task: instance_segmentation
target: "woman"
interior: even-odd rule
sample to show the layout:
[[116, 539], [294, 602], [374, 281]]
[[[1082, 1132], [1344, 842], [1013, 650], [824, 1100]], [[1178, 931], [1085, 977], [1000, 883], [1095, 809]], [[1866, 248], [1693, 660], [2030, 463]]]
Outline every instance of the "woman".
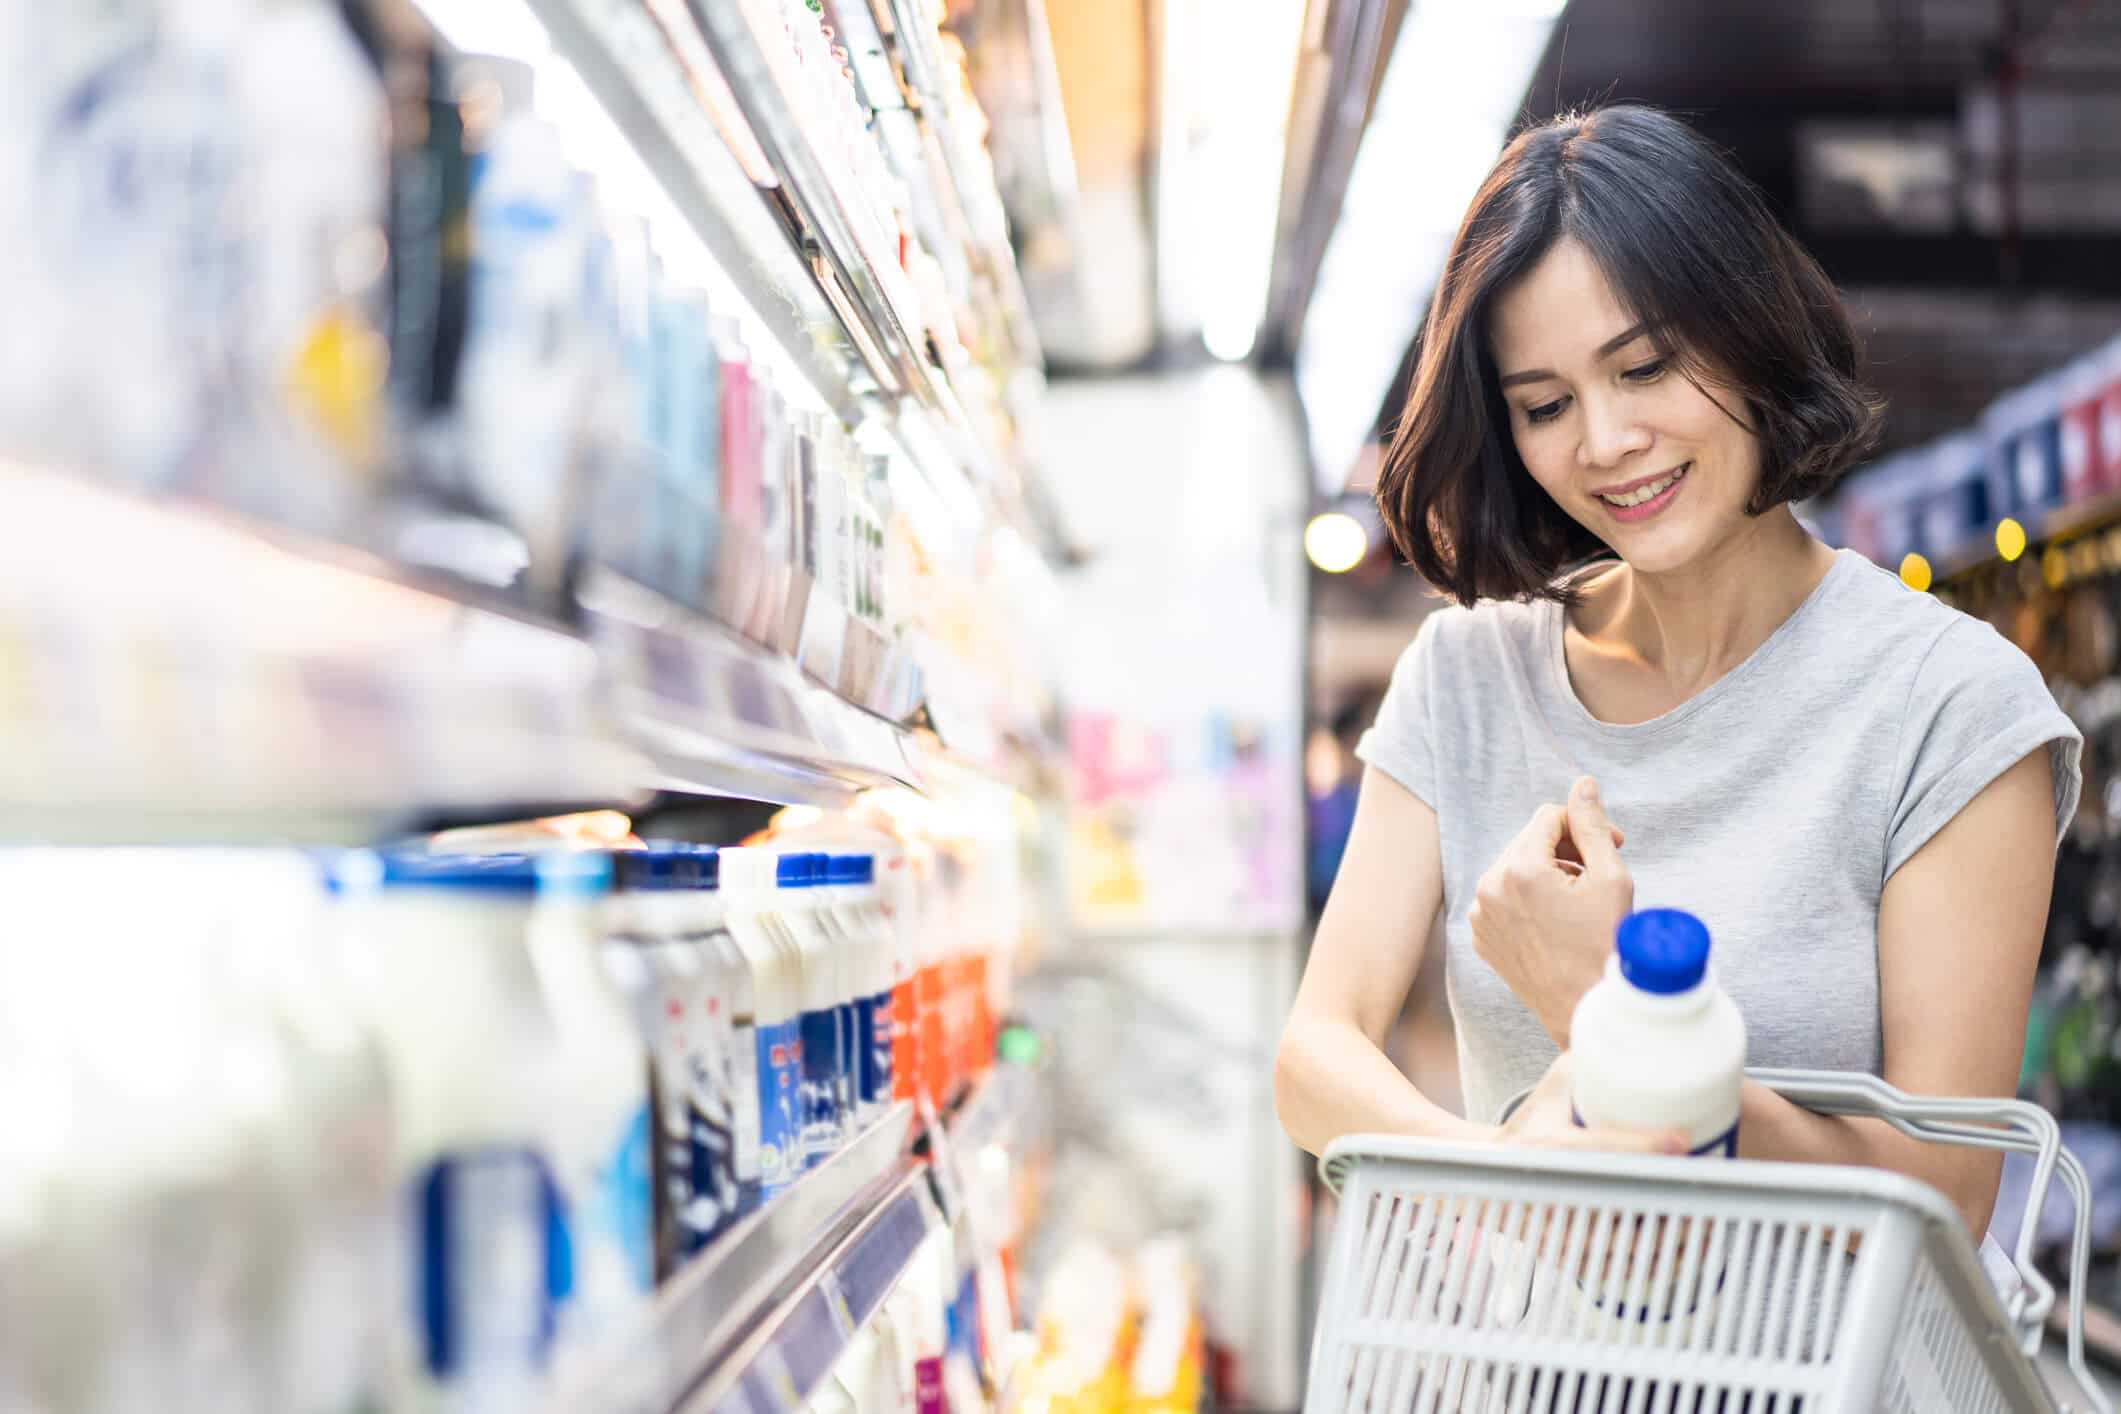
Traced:
[[[1723, 157], [1676, 119], [1622, 105], [1526, 131], [1507, 148], [1461, 226], [1424, 326], [1413, 389], [1378, 483], [1378, 501], [1401, 553], [1457, 603], [1424, 621], [1358, 754], [1367, 765], [1355, 822], [1276, 1061], [1277, 1107], [1290, 1134], [1313, 1152], [1345, 1132], [1396, 1132], [1443, 1140], [1679, 1152], [1678, 1135], [1579, 1132], [1569, 1120], [1567, 1044], [1573, 1006], [1601, 974], [1617, 921], [1638, 904], [1686, 907], [1711, 927], [1718, 975], [1747, 1018], [1750, 1064], [1868, 1071], [1916, 1094], [2012, 1094], [2059, 838], [2077, 803], [2079, 738], [2026, 658], [1988, 628], [1806, 533], [1790, 504], [1825, 491], [1873, 442], [1879, 407], [1855, 381], [1855, 339], [1834, 288]], [[1986, 1230], [2001, 1161], [1977, 1151], [1921, 1145], [1876, 1122], [1817, 1116], [1748, 1081], [1739, 1124], [1741, 1157], [1882, 1166], [1928, 1181], [1956, 1202], [1975, 1235]], [[1444, 947], [1467, 1115], [1431, 1104], [1379, 1050], [1427, 946]], [[1533, 1100], [1501, 1122], [1507, 1099], [1536, 1084]]]

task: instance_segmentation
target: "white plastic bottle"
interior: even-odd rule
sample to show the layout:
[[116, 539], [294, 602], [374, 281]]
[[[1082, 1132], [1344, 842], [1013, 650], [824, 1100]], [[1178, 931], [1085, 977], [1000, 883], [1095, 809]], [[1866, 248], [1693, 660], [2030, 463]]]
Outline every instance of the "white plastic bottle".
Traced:
[[1743, 1018], [1709, 971], [1709, 930], [1694, 916], [1674, 908], [1638, 911], [1621, 922], [1606, 974], [1581, 1000], [1572, 1020], [1574, 1107], [1578, 1123], [1593, 1128], [1678, 1131], [1686, 1136], [1692, 1155], [1735, 1157], [1746, 1042]]
[[779, 856], [777, 901], [780, 920], [800, 951], [801, 987], [801, 1127], [804, 1168], [815, 1167], [837, 1152], [847, 1136], [843, 1087], [845, 1069], [841, 1046], [839, 971], [837, 951], [827, 925], [818, 915], [817, 879], [822, 854], [792, 853]]
[[876, 881], [874, 855], [848, 854], [831, 857], [832, 910], [847, 939], [852, 965], [855, 1020], [853, 1055], [856, 1071], [857, 1121], [864, 1125], [877, 1121], [891, 1105], [894, 1085], [894, 967]]
[[748, 1087], [758, 1099], [755, 1124], [747, 1111], [739, 1115], [736, 1139], [739, 1172], [756, 1171], [758, 1201], [770, 1201], [801, 1172], [797, 1119], [798, 975], [778, 937], [773, 908], [775, 859], [771, 854], [752, 848], [725, 848], [720, 853], [721, 886], [727, 902], [727, 926], [750, 975], [754, 1043], [749, 1076], [738, 1076], [739, 1094]]
[[[664, 947], [688, 979], [681, 994], [671, 999], [685, 1014], [685, 1154], [689, 1206], [677, 1215], [678, 1256], [681, 1261], [702, 1249], [737, 1217], [740, 1204], [733, 1138], [737, 1102], [731, 1052], [738, 1039], [731, 1013], [743, 960], [728, 933], [719, 885], [718, 854], [711, 848], [687, 847], [671, 898], [675, 936]], [[741, 1043], [755, 1048], [755, 1036], [746, 1033]]]

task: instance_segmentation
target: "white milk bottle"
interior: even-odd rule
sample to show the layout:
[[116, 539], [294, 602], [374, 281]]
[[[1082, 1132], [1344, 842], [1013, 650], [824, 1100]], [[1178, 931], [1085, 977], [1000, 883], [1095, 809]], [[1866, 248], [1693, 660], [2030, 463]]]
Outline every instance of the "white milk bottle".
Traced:
[[[1605, 976], [1580, 1002], [1572, 1020], [1573, 1102], [1576, 1121], [1586, 1127], [1684, 1134], [1692, 1156], [1726, 1158], [1736, 1154], [1746, 1043], [1743, 1017], [1709, 970], [1710, 933], [1696, 917], [1672, 908], [1636, 912], [1621, 922]], [[1618, 1233], [1601, 1267], [1576, 1271], [1574, 1301], [1587, 1302], [1614, 1327], [1698, 1318], [1713, 1309], [1724, 1271], [1707, 1250], [1708, 1226], [1667, 1218], [1644, 1218]]]
[[719, 858], [714, 848], [694, 846], [687, 849], [689, 869], [680, 871], [678, 890], [673, 894], [678, 935], [670, 947], [691, 958], [697, 969], [695, 980], [680, 1001], [690, 1017], [687, 1027], [686, 1157], [690, 1167], [690, 1208], [678, 1215], [679, 1257], [686, 1258], [706, 1245], [737, 1218], [741, 1205], [734, 1149], [735, 1116], [739, 1107], [733, 1052], [737, 1044], [755, 1050], [755, 1034], [747, 1027], [739, 1038], [734, 1009], [740, 995], [749, 1002], [748, 972], [726, 926], [726, 908], [719, 887]]
[[846, 1117], [842, 1084], [844, 1068], [840, 1039], [837, 951], [821, 917], [816, 891], [823, 855], [795, 852], [778, 857], [777, 912], [783, 928], [799, 950], [801, 983], [801, 1138], [804, 1168], [816, 1167], [837, 1152], [846, 1137]]
[[1573, 1016], [1570, 1043], [1574, 1058], [1573, 1095], [1577, 1123], [1592, 1128], [1676, 1131], [1685, 1135], [1692, 1155], [1735, 1156], [1746, 1041], [1743, 1018], [1709, 971], [1709, 930], [1694, 916], [1674, 908], [1634, 912], [1620, 924], [1604, 978], [1582, 998]]
[[857, 1119], [862, 1124], [874, 1123], [890, 1108], [893, 1096], [893, 1034], [894, 966], [876, 879], [874, 855], [864, 854], [833, 855], [830, 866], [832, 911], [847, 940], [852, 967], [856, 1027], [852, 1053], [856, 1066]]
[[[794, 958], [781, 940], [774, 908], [776, 857], [758, 849], [728, 847], [720, 851], [721, 886], [727, 902], [727, 924], [750, 977], [754, 1042], [749, 1080], [757, 1099], [755, 1124], [747, 1111], [739, 1114], [736, 1141], [739, 1172], [756, 1171], [758, 1201], [771, 1200], [801, 1173], [797, 1102], [799, 1039], [799, 972]], [[737, 1090], [742, 1094], [747, 1077], [739, 1075]]]

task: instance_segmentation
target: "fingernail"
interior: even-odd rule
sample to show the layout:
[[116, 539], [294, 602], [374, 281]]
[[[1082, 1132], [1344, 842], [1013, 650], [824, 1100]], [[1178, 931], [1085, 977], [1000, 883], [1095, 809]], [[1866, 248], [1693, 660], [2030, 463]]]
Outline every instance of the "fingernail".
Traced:
[[1595, 799], [1599, 794], [1599, 788], [1595, 778], [1586, 776], [1581, 783], [1581, 787], [1586, 795]]

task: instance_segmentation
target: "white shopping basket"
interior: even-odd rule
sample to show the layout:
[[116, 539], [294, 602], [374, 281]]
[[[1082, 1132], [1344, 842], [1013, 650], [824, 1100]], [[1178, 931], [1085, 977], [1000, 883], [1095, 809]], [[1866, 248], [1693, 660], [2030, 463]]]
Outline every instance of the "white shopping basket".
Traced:
[[[1894, 1173], [1847, 1167], [1459, 1147], [1381, 1136], [1351, 1136], [1328, 1147], [1321, 1170], [1342, 1201], [1324, 1276], [1305, 1407], [1307, 1414], [1872, 1414], [1964, 1414], [2083, 1409], [2112, 1412], [2083, 1364], [2081, 1302], [2088, 1256], [2089, 1189], [2048, 1113], [2025, 1102], [1912, 1098], [1869, 1076], [1793, 1071], [1751, 1072], [1792, 1100], [1820, 1113], [1877, 1117], [1922, 1140], [2034, 1154], [2034, 1176], [2015, 1254], [1986, 1271], [1956, 1209], [1930, 1187]], [[2056, 1293], [2031, 1263], [2035, 1219], [2058, 1169], [2075, 1200], [2068, 1358], [2082, 1395], [2058, 1407], [2032, 1364]]]

